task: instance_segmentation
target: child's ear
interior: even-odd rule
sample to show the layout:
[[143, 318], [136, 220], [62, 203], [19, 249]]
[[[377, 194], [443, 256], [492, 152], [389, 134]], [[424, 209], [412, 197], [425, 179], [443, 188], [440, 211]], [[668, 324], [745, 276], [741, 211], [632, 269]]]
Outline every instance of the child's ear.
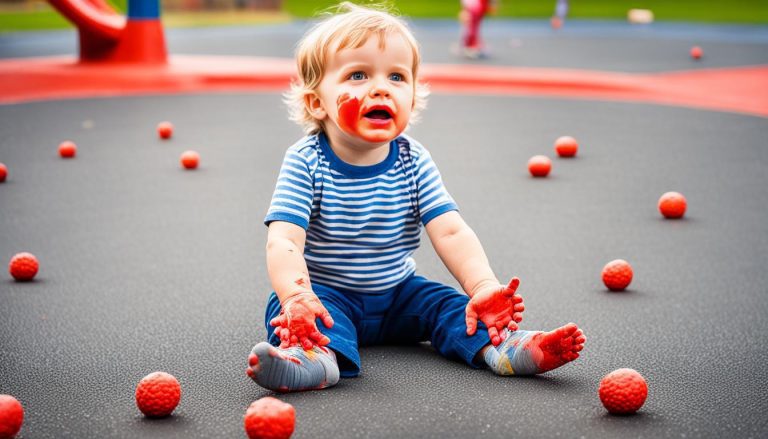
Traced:
[[322, 102], [317, 92], [312, 91], [304, 95], [305, 106], [308, 112], [317, 120], [323, 120], [327, 117], [327, 113], [323, 107]]

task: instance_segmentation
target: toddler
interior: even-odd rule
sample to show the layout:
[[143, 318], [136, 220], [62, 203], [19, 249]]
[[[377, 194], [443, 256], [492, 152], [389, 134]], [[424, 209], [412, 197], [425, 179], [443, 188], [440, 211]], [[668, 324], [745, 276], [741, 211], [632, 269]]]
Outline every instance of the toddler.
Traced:
[[[274, 291], [268, 298], [265, 321], [269, 340], [255, 345], [248, 359], [247, 374], [261, 386], [281, 393], [334, 386], [341, 377], [356, 377], [360, 372], [359, 346], [379, 344], [405, 344], [429, 341], [439, 354], [475, 368], [488, 367], [499, 375], [526, 375], [547, 372], [577, 358], [586, 340], [581, 330], [571, 323], [549, 332], [517, 330], [525, 307], [516, 290], [520, 281], [515, 277], [506, 285], [500, 283], [491, 268], [478, 238], [462, 218], [426, 148], [403, 132], [423, 105], [426, 94], [418, 80], [420, 52], [412, 33], [401, 20], [387, 13], [344, 2], [339, 13], [314, 26], [304, 37], [296, 50], [299, 80], [287, 97], [296, 119], [309, 134], [287, 149], [265, 222], [269, 229], [266, 250], [268, 272]], [[423, 226], [440, 258], [461, 286], [463, 292], [416, 274], [416, 266], [412, 256], [418, 245]]]

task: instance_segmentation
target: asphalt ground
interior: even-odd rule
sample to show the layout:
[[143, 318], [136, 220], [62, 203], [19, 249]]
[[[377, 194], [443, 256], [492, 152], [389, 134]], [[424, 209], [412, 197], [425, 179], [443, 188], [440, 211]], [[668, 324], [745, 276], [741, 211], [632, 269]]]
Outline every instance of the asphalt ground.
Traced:
[[[765, 118], [653, 105], [540, 98], [433, 95], [422, 122], [409, 131], [430, 150], [465, 219], [480, 237], [496, 274], [503, 280], [519, 275], [526, 308], [522, 329], [550, 329], [573, 320], [589, 337], [581, 359], [542, 376], [503, 378], [440, 358], [429, 345], [362, 347], [363, 374], [324, 391], [277, 395], [297, 408], [297, 437], [765, 437], [768, 432], [768, 346], [765, 342], [768, 247], [768, 154], [764, 140], [768, 130]], [[263, 313], [270, 286], [265, 267], [266, 228], [262, 225], [284, 150], [300, 136], [299, 128], [288, 121], [279, 94], [219, 94], [56, 101], [0, 106], [0, 161], [9, 166], [9, 178], [0, 187], [0, 261], [24, 250], [36, 254], [42, 269], [32, 284], [0, 279], [0, 392], [15, 395], [26, 407], [26, 419], [20, 438], [177, 438], [243, 437], [242, 417], [249, 402], [271, 394], [248, 379], [244, 372], [250, 346], [264, 339]], [[597, 384], [605, 374], [622, 366], [637, 369], [649, 383], [649, 400], [635, 417], [608, 416], [597, 398]], [[183, 385], [182, 401], [172, 417], [147, 420], [135, 408], [134, 387], [143, 376], [158, 369], [174, 374]], [[609, 293], [599, 279], [603, 264], [619, 257], [632, 263], [636, 276], [626, 293]], [[421, 275], [457, 285], [424, 238], [416, 257]], [[660, 194], [672, 190], [684, 193], [690, 205], [684, 220], [664, 220], [655, 208]], [[553, 156], [552, 175], [536, 180], [527, 174], [526, 161], [535, 153]], [[581, 141], [577, 159], [555, 159], [552, 142], [566, 133]], [[177, 158], [187, 148], [201, 152], [201, 168], [182, 171]], [[177, 130], [171, 141], [157, 140], [154, 129], [160, 120], [172, 120]], [[66, 138], [80, 146], [74, 160], [59, 159], [55, 147]]]

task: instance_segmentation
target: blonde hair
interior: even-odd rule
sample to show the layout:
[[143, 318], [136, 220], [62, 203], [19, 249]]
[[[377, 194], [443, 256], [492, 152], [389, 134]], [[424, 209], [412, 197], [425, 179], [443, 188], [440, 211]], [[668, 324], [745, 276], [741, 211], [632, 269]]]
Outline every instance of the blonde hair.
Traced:
[[295, 53], [298, 71], [298, 81], [291, 84], [291, 90], [285, 93], [284, 100], [289, 107], [290, 119], [300, 124], [307, 133], [314, 134], [323, 130], [322, 122], [314, 118], [306, 108], [305, 96], [316, 91], [324, 75], [330, 50], [334, 47], [337, 52], [346, 48], [358, 48], [365, 44], [371, 35], [378, 35], [381, 48], [384, 44], [384, 36], [390, 33], [397, 33], [403, 36], [413, 52], [412, 72], [414, 83], [414, 105], [410, 122], [415, 123], [419, 113], [426, 105], [426, 98], [429, 93], [427, 87], [418, 81], [418, 70], [420, 62], [420, 53], [418, 44], [405, 22], [382, 8], [374, 9], [357, 5], [346, 1], [338, 5], [336, 14], [328, 17], [311, 28], [298, 44]]

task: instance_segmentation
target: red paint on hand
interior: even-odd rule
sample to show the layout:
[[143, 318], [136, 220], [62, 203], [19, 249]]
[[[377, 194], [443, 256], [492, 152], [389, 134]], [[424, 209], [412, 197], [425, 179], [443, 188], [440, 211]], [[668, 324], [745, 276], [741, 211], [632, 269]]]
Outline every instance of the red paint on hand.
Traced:
[[270, 325], [276, 327], [275, 332], [281, 340], [280, 346], [284, 348], [293, 345], [300, 345], [306, 350], [310, 350], [314, 345], [323, 346], [330, 343], [330, 339], [318, 330], [315, 320], [319, 317], [327, 328], [331, 328], [334, 323], [332, 318], [317, 296], [311, 292], [303, 292], [293, 295], [284, 301], [280, 315], [270, 320]]
[[633, 276], [633, 271], [631, 266], [627, 261], [620, 259], [616, 259], [606, 264], [602, 271], [602, 279], [606, 287], [613, 291], [622, 291], [628, 287], [632, 280]]
[[24, 413], [23, 407], [14, 396], [2, 394], [4, 395], [0, 395], [0, 439], [10, 439], [15, 437], [18, 433], [23, 425]]
[[505, 327], [513, 331], [518, 329], [518, 324], [522, 319], [522, 312], [525, 310], [522, 297], [515, 293], [519, 285], [519, 278], [513, 277], [507, 286], [498, 285], [486, 287], [475, 293], [465, 308], [466, 317], [467, 335], [475, 335], [478, 320], [482, 321], [487, 327], [489, 338], [494, 346], [498, 346], [502, 340], [500, 334]]
[[37, 273], [39, 269], [39, 263], [36, 257], [30, 253], [22, 252], [13, 256], [9, 264], [9, 271], [13, 278], [18, 281], [31, 281]]
[[658, 208], [663, 216], [669, 219], [676, 219], [681, 218], [684, 216], [687, 206], [686, 198], [681, 194], [677, 192], [665, 192], [660, 198], [658, 202]]
[[281, 401], [276, 398], [270, 397], [265, 397], [253, 402], [252, 402], [248, 408], [244, 417], [244, 427], [249, 439], [285, 439], [290, 438], [295, 429], [295, 410], [292, 405]]
[[645, 379], [636, 370], [625, 368], [614, 370], [601, 380], [598, 391], [599, 398], [606, 409], [613, 414], [633, 414], [642, 407], [647, 397], [648, 389]]
[[7, 167], [5, 164], [1, 163], [0, 164], [0, 183], [4, 182], [6, 180], [8, 173]]
[[137, 386], [135, 394], [137, 406], [142, 413], [149, 417], [162, 417], [170, 415], [179, 403], [181, 396], [181, 388], [179, 382], [174, 376], [164, 372], [153, 372], [142, 379]]

